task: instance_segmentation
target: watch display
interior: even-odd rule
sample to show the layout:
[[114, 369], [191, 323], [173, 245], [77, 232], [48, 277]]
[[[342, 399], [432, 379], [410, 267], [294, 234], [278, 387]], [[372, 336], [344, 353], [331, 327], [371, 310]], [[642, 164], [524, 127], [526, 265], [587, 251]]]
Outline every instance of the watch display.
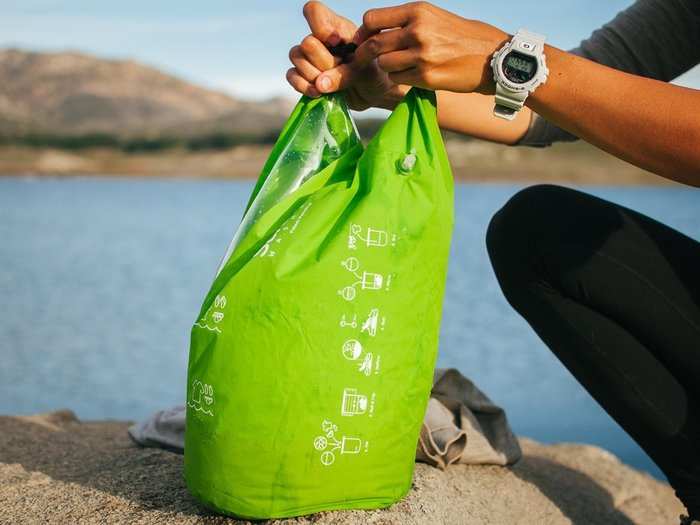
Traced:
[[507, 79], [515, 83], [524, 83], [534, 78], [537, 71], [537, 61], [535, 57], [523, 54], [512, 50], [503, 60], [503, 73]]

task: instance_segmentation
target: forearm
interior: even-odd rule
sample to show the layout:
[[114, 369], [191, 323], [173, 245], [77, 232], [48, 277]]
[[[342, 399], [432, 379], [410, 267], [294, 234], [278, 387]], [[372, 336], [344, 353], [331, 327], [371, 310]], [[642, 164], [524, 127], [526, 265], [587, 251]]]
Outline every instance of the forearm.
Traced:
[[524, 135], [528, 128], [531, 115], [529, 108], [524, 108], [513, 121], [507, 121], [493, 116], [494, 97], [475, 93], [458, 93], [446, 91], [437, 91], [438, 105], [438, 119], [440, 128], [490, 141], [506, 144], [515, 144]]
[[549, 79], [528, 98], [526, 104], [540, 115], [560, 127], [614, 155], [645, 169], [679, 182], [700, 186], [700, 91], [680, 87], [618, 71], [548, 46], [546, 56], [550, 73]]

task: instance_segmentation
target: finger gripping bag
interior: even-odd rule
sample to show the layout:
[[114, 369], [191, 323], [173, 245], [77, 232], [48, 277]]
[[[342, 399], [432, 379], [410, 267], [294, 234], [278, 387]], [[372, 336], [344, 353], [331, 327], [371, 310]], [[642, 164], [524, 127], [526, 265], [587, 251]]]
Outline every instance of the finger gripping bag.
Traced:
[[437, 123], [435, 93], [414, 88], [408, 93], [364, 150], [341, 94], [300, 100], [283, 130], [253, 192], [245, 214], [192, 329], [188, 374], [185, 456], [185, 479], [192, 494], [206, 505], [222, 513], [251, 518], [291, 517], [332, 509], [368, 509], [386, 507], [405, 496], [411, 485], [417, 439], [429, 396], [435, 362], [453, 216], [452, 176]]

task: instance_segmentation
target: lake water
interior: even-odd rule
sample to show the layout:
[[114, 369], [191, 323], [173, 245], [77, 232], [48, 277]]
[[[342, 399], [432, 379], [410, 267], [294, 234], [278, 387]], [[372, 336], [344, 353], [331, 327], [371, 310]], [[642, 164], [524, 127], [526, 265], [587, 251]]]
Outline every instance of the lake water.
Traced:
[[[140, 419], [155, 410], [183, 402], [190, 328], [252, 188], [251, 182], [111, 179], [63, 179], [1, 178], [0, 187], [0, 414], [27, 414], [67, 407], [84, 419]], [[570, 376], [502, 297], [485, 253], [484, 234], [490, 217], [519, 187], [506, 185], [458, 185], [456, 189], [456, 222], [444, 312], [439, 365], [457, 367], [505, 409], [516, 432], [545, 442], [580, 441], [602, 445], [632, 465], [660, 476], [658, 469]], [[700, 239], [700, 193], [690, 188], [590, 188], [586, 190], [641, 211]]]

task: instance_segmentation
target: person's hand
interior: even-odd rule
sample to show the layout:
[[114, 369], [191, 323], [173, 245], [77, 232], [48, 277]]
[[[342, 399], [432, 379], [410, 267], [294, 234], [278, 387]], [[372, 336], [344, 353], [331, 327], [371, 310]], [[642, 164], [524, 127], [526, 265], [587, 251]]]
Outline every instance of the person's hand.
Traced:
[[292, 47], [289, 53], [289, 58], [294, 66], [287, 71], [286, 78], [295, 90], [310, 97], [316, 97], [323, 93], [329, 93], [345, 89], [347, 102], [352, 109], [359, 110], [375, 107], [393, 108], [407, 90], [408, 86], [400, 86], [390, 80], [388, 74], [377, 67], [376, 61], [368, 59], [362, 65], [355, 64], [352, 58], [346, 63], [342, 63], [341, 59], [333, 56], [326, 47], [351, 42], [356, 35], [357, 26], [347, 19], [338, 15], [318, 1], [311, 1], [305, 4], [303, 11], [312, 33], [303, 39], [300, 45]]
[[491, 56], [510, 38], [508, 34], [488, 24], [463, 18], [425, 2], [415, 2], [395, 7], [373, 9], [364, 13], [363, 22], [355, 37], [355, 43], [359, 44], [354, 57], [355, 67], [365, 67], [369, 64], [375, 64], [386, 73], [392, 82], [431, 89], [458, 92], [478, 92], [491, 95], [495, 90], [490, 63]]

